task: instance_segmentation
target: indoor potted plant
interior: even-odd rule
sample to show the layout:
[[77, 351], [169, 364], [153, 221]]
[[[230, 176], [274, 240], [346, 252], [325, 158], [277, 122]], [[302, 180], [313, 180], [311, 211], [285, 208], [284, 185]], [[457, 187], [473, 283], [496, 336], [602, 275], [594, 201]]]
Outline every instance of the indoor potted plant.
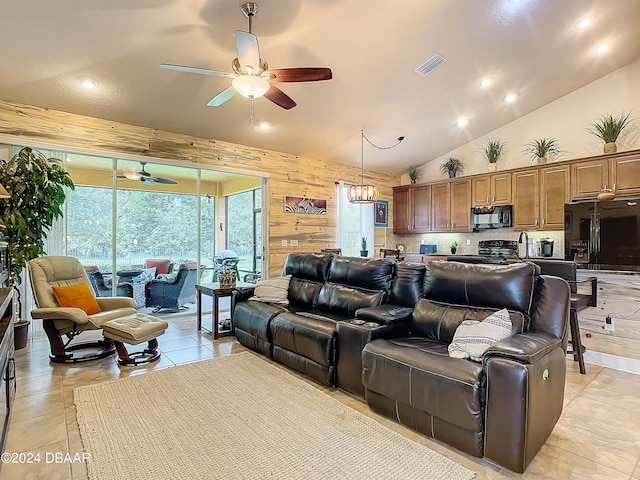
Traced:
[[368, 256], [367, 241], [367, 237], [363, 236], [362, 238], [361, 236], [361, 249], [360, 254], [362, 257], [366, 257]]
[[630, 112], [625, 114], [624, 111], [617, 116], [610, 114], [601, 115], [592, 122], [592, 127], [585, 129], [590, 133], [601, 139], [605, 142], [603, 150], [605, 154], [617, 152], [617, 147], [616, 142], [621, 132], [631, 124]]
[[[0, 201], [0, 228], [6, 242], [9, 262], [9, 275], [15, 291], [18, 308], [15, 326], [19, 328], [28, 328], [29, 321], [21, 319], [22, 307], [18, 285], [22, 284], [21, 274], [28, 261], [44, 253], [44, 241], [54, 221], [63, 215], [61, 207], [66, 199], [65, 188], [75, 188], [71, 179], [58, 159], [48, 159], [41, 153], [25, 146], [8, 161], [0, 159], [0, 183], [8, 192], [9, 198]], [[20, 333], [16, 332], [15, 338], [19, 341]], [[16, 344], [16, 349], [25, 346]], [[21, 337], [26, 341], [26, 334]]]
[[448, 174], [449, 178], [454, 178], [458, 174], [462, 174], [464, 171], [464, 165], [462, 161], [450, 155], [445, 162], [440, 165], [440, 171], [444, 174]]
[[412, 184], [415, 184], [417, 180], [420, 176], [422, 172], [418, 169], [416, 168], [412, 168], [408, 171], [408, 175], [410, 179]]
[[530, 163], [544, 164], [560, 155], [561, 151], [557, 139], [552, 137], [550, 138], [543, 138], [532, 141], [526, 144], [523, 153], [530, 156]]
[[457, 250], [458, 244], [458, 242], [457, 241], [453, 241], [450, 245], [450, 250], [452, 254], [455, 254]]
[[497, 162], [502, 154], [505, 143], [498, 139], [490, 139], [487, 143], [483, 150], [483, 154], [489, 163], [488, 167], [488, 171], [495, 171], [497, 168]]

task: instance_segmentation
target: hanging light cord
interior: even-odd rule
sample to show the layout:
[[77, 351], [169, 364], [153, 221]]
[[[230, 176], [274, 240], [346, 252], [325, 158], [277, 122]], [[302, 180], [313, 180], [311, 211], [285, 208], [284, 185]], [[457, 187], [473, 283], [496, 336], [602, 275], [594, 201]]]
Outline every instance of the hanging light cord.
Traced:
[[388, 150], [394, 148], [400, 144], [404, 140], [404, 136], [398, 137], [396, 143], [390, 146], [386, 147], [379, 146], [373, 143], [364, 133], [363, 129], [361, 129], [361, 184], [364, 185], [364, 139], [372, 146], [377, 149], [382, 150]]

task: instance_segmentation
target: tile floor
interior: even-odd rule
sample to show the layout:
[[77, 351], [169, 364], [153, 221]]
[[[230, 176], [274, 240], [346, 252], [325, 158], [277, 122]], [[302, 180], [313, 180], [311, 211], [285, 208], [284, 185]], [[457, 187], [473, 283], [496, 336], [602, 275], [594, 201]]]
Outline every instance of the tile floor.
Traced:
[[[10, 419], [5, 452], [20, 453], [40, 453], [41, 463], [23, 464], [4, 463], [0, 469], [0, 479], [87, 479], [86, 466], [74, 455], [83, 453], [73, 402], [73, 389], [79, 386], [141, 374], [176, 365], [235, 353], [245, 350], [233, 337], [226, 337], [214, 342], [209, 332], [197, 332], [194, 315], [165, 316], [170, 323], [167, 331], [159, 340], [163, 358], [153, 365], [144, 367], [119, 367], [114, 357], [79, 365], [65, 365], [51, 364], [48, 359], [48, 343], [39, 325], [33, 325], [28, 347], [16, 353], [18, 387]], [[640, 376], [587, 364], [588, 375], [580, 375], [575, 362], [567, 360], [568, 373], [563, 414], [551, 436], [523, 475], [517, 475], [488, 461], [471, 457], [441, 443], [422, 436], [392, 421], [370, 412], [363, 400], [335, 389], [324, 388], [309, 380], [310, 384], [390, 427], [477, 472], [476, 479], [640, 479]]]

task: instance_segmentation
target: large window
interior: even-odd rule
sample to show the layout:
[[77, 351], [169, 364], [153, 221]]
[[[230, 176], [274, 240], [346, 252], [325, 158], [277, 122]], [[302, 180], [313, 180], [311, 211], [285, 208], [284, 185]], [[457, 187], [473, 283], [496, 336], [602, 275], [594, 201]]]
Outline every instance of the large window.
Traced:
[[[169, 258], [176, 264], [197, 261], [197, 224], [194, 220], [197, 210], [197, 195], [149, 191], [118, 189], [116, 224], [116, 269], [128, 269], [136, 265], [143, 265], [148, 258]], [[77, 257], [85, 265], [96, 265], [102, 270], [111, 271], [112, 233], [112, 190], [107, 188], [79, 186], [68, 194], [67, 221], [67, 254]], [[203, 204], [201, 214], [202, 230], [212, 239], [213, 225], [214, 201], [211, 199]]]
[[367, 239], [368, 247], [368, 256], [374, 256], [374, 237], [373, 204], [354, 204], [349, 202], [347, 198], [347, 190], [349, 185], [340, 182], [338, 186], [337, 196], [339, 199], [337, 225], [337, 246], [342, 249], [342, 255], [349, 256], [360, 256], [362, 236]]

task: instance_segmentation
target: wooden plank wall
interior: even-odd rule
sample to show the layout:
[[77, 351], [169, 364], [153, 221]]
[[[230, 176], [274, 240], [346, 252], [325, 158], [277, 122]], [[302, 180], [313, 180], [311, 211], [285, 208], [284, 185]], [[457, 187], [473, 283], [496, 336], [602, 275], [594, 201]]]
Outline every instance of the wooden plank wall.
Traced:
[[[356, 166], [334, 165], [322, 160], [302, 157], [235, 144], [131, 125], [0, 100], [0, 134], [15, 138], [15, 144], [29, 146], [29, 141], [45, 143], [63, 150], [67, 147], [85, 149], [96, 153], [137, 155], [177, 161], [186, 165], [196, 163], [269, 174], [269, 218], [268, 237], [270, 276], [279, 275], [287, 254], [293, 251], [316, 252], [325, 247], [335, 247], [336, 231], [336, 180], [360, 183], [360, 168]], [[387, 237], [392, 237], [392, 187], [399, 184], [400, 177], [366, 171], [364, 181], [379, 185], [381, 198], [389, 200], [389, 228], [376, 227], [374, 246], [383, 246]], [[291, 195], [327, 199], [327, 215], [284, 214], [284, 195]], [[290, 240], [298, 240], [298, 246], [290, 247]], [[282, 246], [282, 240], [287, 240], [287, 247]]]

